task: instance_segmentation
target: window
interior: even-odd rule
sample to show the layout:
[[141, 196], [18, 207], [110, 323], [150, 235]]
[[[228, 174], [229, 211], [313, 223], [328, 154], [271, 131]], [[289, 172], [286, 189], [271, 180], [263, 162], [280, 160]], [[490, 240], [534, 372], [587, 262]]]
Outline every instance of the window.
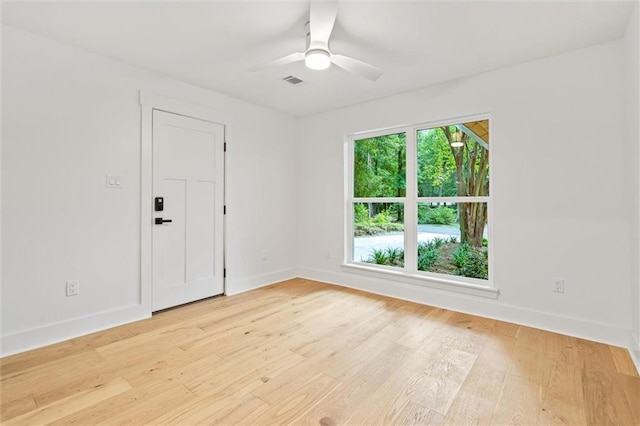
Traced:
[[485, 286], [490, 287], [489, 236], [488, 231], [490, 218], [489, 119], [482, 118], [432, 125], [409, 126], [385, 132], [359, 134], [348, 138], [349, 145], [347, 211], [347, 263], [372, 270], [391, 272], [423, 279]]

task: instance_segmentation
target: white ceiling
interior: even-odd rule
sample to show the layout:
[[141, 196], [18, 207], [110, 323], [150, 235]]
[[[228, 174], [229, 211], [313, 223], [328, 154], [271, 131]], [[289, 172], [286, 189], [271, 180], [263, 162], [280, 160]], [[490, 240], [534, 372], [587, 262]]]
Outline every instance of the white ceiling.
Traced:
[[[334, 66], [324, 71], [309, 71], [300, 63], [258, 72], [249, 71], [252, 67], [305, 48], [304, 24], [308, 20], [309, 4], [305, 1], [281, 2], [112, 2], [58, 3], [3, 2], [2, 15], [3, 23], [96, 52], [203, 87], [298, 116], [313, 114], [394, 94], [448, 80], [540, 58], [622, 37], [635, 2], [481, 2], [476, 0], [471, 2], [341, 2], [331, 40], [332, 52], [355, 57], [384, 69], [384, 75], [374, 83], [352, 75]], [[281, 80], [288, 75], [298, 76], [305, 82], [294, 87]]]

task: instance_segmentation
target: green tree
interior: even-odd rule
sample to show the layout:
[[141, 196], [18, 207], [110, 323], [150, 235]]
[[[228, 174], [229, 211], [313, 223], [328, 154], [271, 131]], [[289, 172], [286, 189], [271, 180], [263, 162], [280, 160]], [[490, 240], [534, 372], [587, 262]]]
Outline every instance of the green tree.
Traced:
[[[354, 197], [404, 197], [406, 193], [406, 137], [403, 133], [364, 139], [355, 141], [354, 152]], [[393, 207], [390, 203], [369, 203], [369, 215], [372, 217], [384, 210]], [[394, 214], [399, 222], [403, 221], [403, 209], [394, 207]]]
[[[417, 131], [417, 153], [418, 195], [424, 197], [469, 196], [488, 196], [489, 153], [487, 148], [466, 134], [462, 134], [463, 147], [452, 147], [453, 135], [457, 130], [455, 125]], [[354, 147], [354, 197], [404, 197], [406, 193], [406, 134], [395, 134], [357, 140]], [[487, 203], [458, 203], [458, 219], [460, 224], [461, 240], [474, 247], [482, 247], [483, 233], [487, 218]], [[387, 210], [398, 222], [403, 222], [403, 205], [387, 203], [368, 203], [369, 218]]]
[[434, 129], [421, 130], [417, 132], [418, 168], [418, 196], [453, 196], [457, 195], [457, 191], [455, 179], [455, 174], [456, 164], [451, 154], [448, 141], [441, 128], [432, 128]]

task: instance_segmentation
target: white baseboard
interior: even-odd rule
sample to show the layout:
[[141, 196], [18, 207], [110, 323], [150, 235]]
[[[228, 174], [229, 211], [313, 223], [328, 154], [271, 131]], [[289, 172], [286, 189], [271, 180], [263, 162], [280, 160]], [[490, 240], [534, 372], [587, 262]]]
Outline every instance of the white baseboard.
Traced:
[[[390, 287], [386, 281], [347, 273], [337, 273], [308, 268], [288, 268], [227, 283], [226, 295], [232, 295], [241, 293], [297, 277], [319, 281], [409, 301], [537, 328], [622, 347], [627, 347], [636, 367], [640, 372], [640, 343], [634, 335], [627, 330], [609, 325], [512, 306], [501, 305], [492, 300], [399, 283]], [[7, 356], [147, 318], [151, 316], [149, 308], [143, 305], [134, 305], [128, 307], [63, 321], [2, 336], [0, 348], [0, 356]]]
[[0, 356], [7, 356], [74, 338], [150, 317], [151, 313], [148, 307], [143, 305], [134, 305], [127, 307], [63, 321], [21, 331], [2, 336], [1, 340]]
[[334, 284], [363, 291], [418, 303], [518, 324], [585, 339], [622, 347], [629, 348], [629, 330], [608, 324], [593, 322], [582, 319], [557, 315], [551, 313], [533, 310], [516, 306], [505, 305], [493, 300], [396, 282], [391, 287], [388, 281], [368, 277], [360, 275], [341, 272], [332, 272], [309, 268], [298, 268], [299, 277]]
[[228, 281], [226, 284], [225, 295], [229, 296], [245, 292], [262, 287], [264, 287], [276, 283], [298, 277], [297, 268], [287, 268], [276, 271], [250, 277], [245, 279], [240, 280]]
[[[83, 317], [79, 317], [1, 336], [0, 347], [0, 357], [7, 356], [67, 340], [121, 325], [151, 317], [151, 312], [149, 306], [139, 305], [135, 305], [117, 309]], [[244, 292], [296, 277], [298, 271], [294, 268], [289, 268], [260, 275], [241, 280], [228, 282], [226, 294], [230, 295]]]

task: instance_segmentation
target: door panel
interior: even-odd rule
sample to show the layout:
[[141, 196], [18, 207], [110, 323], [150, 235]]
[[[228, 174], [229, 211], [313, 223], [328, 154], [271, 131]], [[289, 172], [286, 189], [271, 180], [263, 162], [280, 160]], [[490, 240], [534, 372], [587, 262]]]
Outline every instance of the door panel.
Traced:
[[223, 293], [223, 238], [224, 126], [192, 118], [153, 110], [153, 197], [164, 197], [164, 212], [154, 212], [154, 217], [172, 221], [153, 225], [153, 311], [158, 310]]
[[213, 182], [200, 181], [196, 181], [192, 187], [193, 200], [190, 211], [190, 221], [195, 225], [190, 228], [190, 234], [188, 252], [194, 253], [191, 271], [192, 275], [192, 279], [199, 280], [212, 278], [215, 274], [215, 263], [214, 263], [216, 247], [214, 243], [215, 239], [215, 234], [214, 223], [209, 219], [214, 216], [215, 208], [215, 186]]
[[162, 273], [153, 277], [161, 281], [167, 286], [186, 284], [186, 240], [184, 230], [185, 219], [184, 210], [178, 207], [186, 204], [187, 180], [171, 179], [165, 179], [163, 183], [164, 189], [161, 193], [165, 200], [165, 211], [160, 213], [159, 217], [170, 218], [173, 222], [169, 225], [154, 225], [154, 245], [154, 254], [158, 252], [158, 257], [154, 257], [154, 262]]

